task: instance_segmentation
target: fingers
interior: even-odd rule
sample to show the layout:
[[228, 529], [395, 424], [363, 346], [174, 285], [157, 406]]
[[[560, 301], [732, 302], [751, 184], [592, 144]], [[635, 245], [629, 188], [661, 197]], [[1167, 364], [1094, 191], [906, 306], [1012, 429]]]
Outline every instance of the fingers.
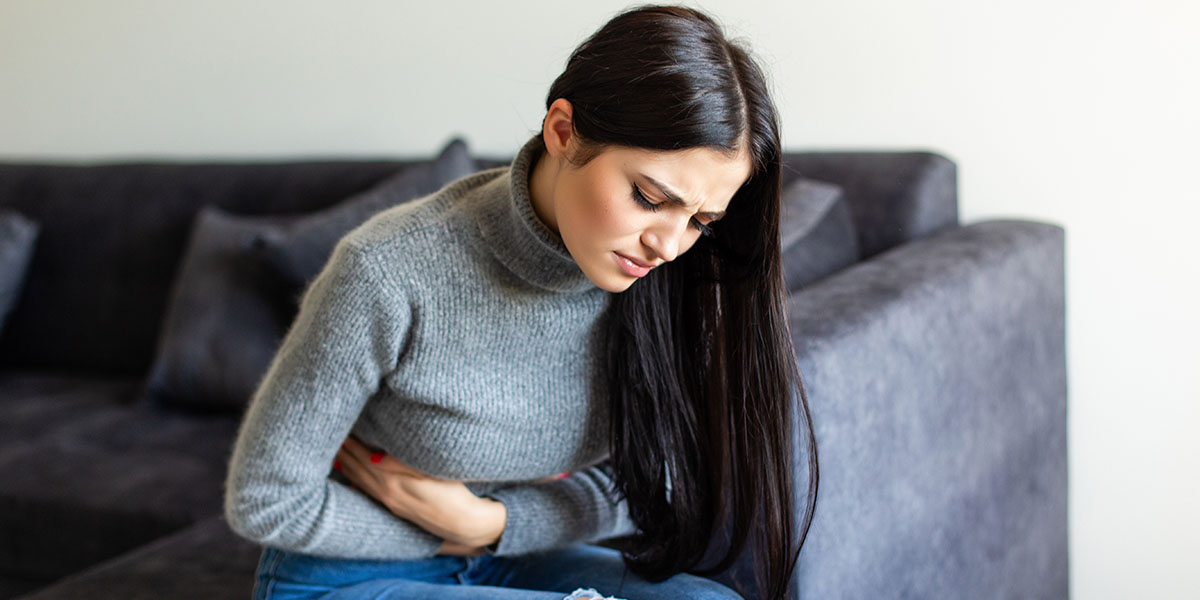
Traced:
[[377, 486], [377, 476], [354, 454], [344, 449], [340, 449], [335, 457], [334, 468], [340, 472], [350, 481], [352, 486], [356, 486], [371, 495]]
[[420, 505], [419, 499], [413, 499], [402, 480], [412, 478], [408, 475], [385, 471], [380, 466], [383, 462], [373, 463], [371, 458], [374, 453], [357, 441], [349, 441], [337, 451], [334, 461], [337, 469], [353, 484], [357, 484], [358, 489], [367, 496], [373, 498], [394, 514], [400, 517], [421, 525], [413, 508]]
[[386, 455], [381, 452], [373, 452], [364, 445], [356, 440], [352, 437], [348, 437], [342, 445], [337, 454], [339, 458], [344, 456], [352, 458], [356, 464], [381, 464]]
[[397, 473], [422, 478], [430, 477], [393, 457], [383, 452], [373, 451], [351, 436], [346, 439], [342, 446], [343, 450], [356, 457], [359, 462], [365, 465], [369, 464], [385, 472]]

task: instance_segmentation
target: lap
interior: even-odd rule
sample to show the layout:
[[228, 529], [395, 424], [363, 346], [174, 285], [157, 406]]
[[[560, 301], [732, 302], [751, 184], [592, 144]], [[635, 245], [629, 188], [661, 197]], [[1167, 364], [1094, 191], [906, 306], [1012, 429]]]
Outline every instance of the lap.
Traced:
[[631, 600], [686, 597], [692, 599], [740, 598], [733, 591], [711, 580], [687, 574], [678, 574], [662, 582], [651, 583], [628, 570], [618, 551], [598, 546], [579, 544], [560, 549], [510, 557], [486, 555], [475, 557], [438, 556], [413, 560], [359, 560], [318, 557], [266, 547], [260, 559], [256, 576], [255, 598], [443, 598], [451, 600], [482, 598], [525, 598], [559, 600], [582, 588], [593, 588], [602, 595]]
[[523, 587], [568, 592], [575, 589], [581, 584], [593, 587], [603, 595], [634, 600], [649, 600], [686, 598], [699, 600], [741, 598], [734, 591], [710, 579], [681, 572], [661, 582], [651, 582], [630, 571], [618, 551], [605, 547], [580, 544], [550, 551], [512, 557], [497, 557], [498, 566], [505, 566], [494, 583], [508, 587]]
[[360, 600], [368, 597], [374, 600], [406, 600], [419, 599], [442, 600], [478, 600], [482, 598], [501, 600], [563, 600], [564, 593], [496, 587], [492, 586], [437, 584], [414, 580], [396, 579], [381, 579], [336, 589], [319, 596], [323, 600]]

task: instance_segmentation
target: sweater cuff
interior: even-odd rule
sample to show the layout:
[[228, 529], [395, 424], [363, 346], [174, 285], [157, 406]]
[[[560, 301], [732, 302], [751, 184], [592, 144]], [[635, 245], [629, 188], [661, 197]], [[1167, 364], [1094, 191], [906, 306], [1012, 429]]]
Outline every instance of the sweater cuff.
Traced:
[[505, 504], [507, 516], [505, 529], [498, 541], [487, 549], [494, 554], [503, 556], [522, 554], [565, 546], [573, 543], [597, 540], [631, 533], [635, 530], [628, 514], [626, 502], [618, 499], [610, 491], [611, 480], [605, 470], [599, 466], [594, 466], [560, 480], [516, 485], [495, 490], [487, 496]]

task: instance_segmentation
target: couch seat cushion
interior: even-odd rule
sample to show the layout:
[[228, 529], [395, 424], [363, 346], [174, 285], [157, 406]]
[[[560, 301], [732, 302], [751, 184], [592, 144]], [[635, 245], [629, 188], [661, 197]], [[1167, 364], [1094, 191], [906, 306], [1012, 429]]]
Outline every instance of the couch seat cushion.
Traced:
[[203, 517], [221, 513], [223, 479], [237, 424], [237, 417], [200, 417], [129, 404], [141, 384], [138, 379], [8, 370], [0, 373], [0, 482], [0, 571], [27, 577], [53, 577], [68, 574], [189, 525]]
[[157, 600], [167, 598], [175, 600], [212, 600], [249, 598], [253, 589], [255, 571], [262, 548], [237, 536], [229, 529], [222, 516], [216, 515], [169, 536], [61, 580], [22, 600], [51, 600], [110, 598]]

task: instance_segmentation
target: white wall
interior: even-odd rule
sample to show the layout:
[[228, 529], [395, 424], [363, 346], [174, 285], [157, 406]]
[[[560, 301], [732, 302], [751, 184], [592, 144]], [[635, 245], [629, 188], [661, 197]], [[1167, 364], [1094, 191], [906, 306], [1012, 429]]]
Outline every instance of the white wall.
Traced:
[[[1195, 598], [1196, 547], [1200, 544], [1200, 443], [1190, 432], [1200, 420], [1200, 274], [1191, 242], [1200, 222], [1196, 182], [1200, 128], [1200, 9], [1191, 1], [955, 0], [792, 2], [713, 0], [697, 5], [718, 15], [735, 36], [747, 36], [772, 75], [788, 148], [935, 149], [959, 164], [964, 221], [1010, 216], [1058, 222], [1067, 229], [1072, 587], [1075, 598]], [[8, 0], [0, 4], [0, 160], [108, 160], [131, 157], [256, 157], [429, 155], [454, 133], [465, 135], [476, 151], [509, 155], [540, 123], [545, 92], [573, 47], [626, 3], [572, 2], [231, 1], [183, 2]]]

